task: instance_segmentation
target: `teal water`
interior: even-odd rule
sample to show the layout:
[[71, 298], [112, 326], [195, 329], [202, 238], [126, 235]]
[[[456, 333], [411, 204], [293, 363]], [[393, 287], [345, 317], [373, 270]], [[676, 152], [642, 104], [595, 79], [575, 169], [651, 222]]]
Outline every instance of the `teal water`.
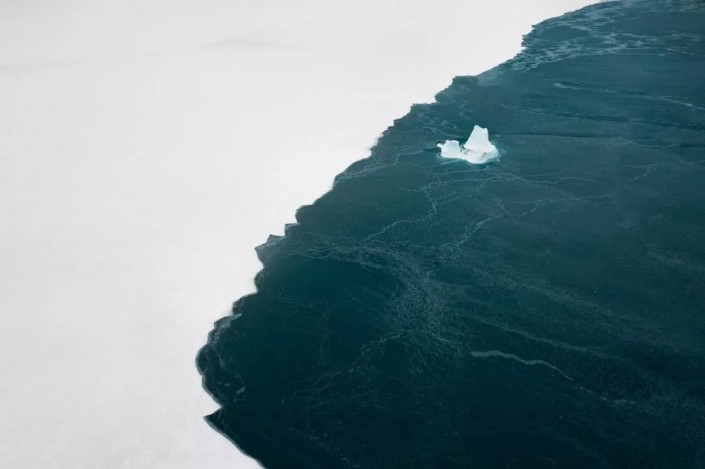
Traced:
[[[354, 164], [336, 178], [334, 188], [310, 206], [301, 207], [284, 237], [272, 237], [257, 250], [264, 267], [256, 279], [257, 293], [237, 300], [232, 315], [219, 320], [197, 360], [206, 387], [222, 408], [207, 419], [219, 431], [269, 468], [544, 468], [705, 468], [705, 30], [705, 2], [694, 0], [640, 0], [599, 4], [540, 24], [525, 39], [526, 48], [519, 56], [477, 77], [459, 77], [430, 104], [416, 105], [384, 133], [369, 157]], [[503, 156], [483, 166], [441, 158], [435, 145], [448, 139], [463, 140], [475, 124], [486, 126]]]

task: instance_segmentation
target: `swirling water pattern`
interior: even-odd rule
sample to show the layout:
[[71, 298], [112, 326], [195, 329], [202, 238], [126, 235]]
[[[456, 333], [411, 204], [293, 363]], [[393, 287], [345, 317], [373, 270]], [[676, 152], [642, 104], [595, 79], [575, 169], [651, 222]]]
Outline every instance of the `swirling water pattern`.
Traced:
[[[416, 105], [385, 132], [370, 155], [337, 176], [333, 189], [310, 206], [301, 207], [284, 237], [272, 237], [257, 250], [264, 267], [256, 279], [257, 293], [235, 302], [232, 315], [219, 321], [197, 359], [206, 387], [222, 407], [208, 418], [213, 426], [269, 468], [430, 468], [563, 467], [705, 468], [705, 79], [705, 3], [693, 0], [627, 0], [596, 5], [540, 24], [525, 38], [525, 50], [517, 57], [477, 77], [459, 77], [430, 104]], [[499, 161], [480, 166], [439, 157], [436, 144], [447, 139], [463, 139], [475, 124], [487, 127], [503, 155]]]

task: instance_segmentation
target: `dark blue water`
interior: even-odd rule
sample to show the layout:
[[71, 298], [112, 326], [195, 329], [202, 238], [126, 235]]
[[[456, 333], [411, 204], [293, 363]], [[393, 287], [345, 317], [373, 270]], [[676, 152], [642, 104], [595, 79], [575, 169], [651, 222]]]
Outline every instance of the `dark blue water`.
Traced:
[[[257, 249], [264, 266], [256, 280], [258, 292], [235, 302], [232, 315], [219, 321], [197, 360], [206, 388], [223, 407], [208, 418], [213, 426], [269, 468], [546, 468], [705, 468], [705, 41], [705, 2], [646, 0], [601, 4], [539, 24], [525, 39], [526, 49], [518, 57], [478, 77], [459, 77], [430, 104], [418, 105], [386, 131], [369, 157], [337, 176], [334, 188], [311, 206], [302, 207], [283, 238], [273, 237]], [[486, 126], [502, 153], [501, 160], [480, 166], [439, 157], [436, 144], [447, 139], [464, 139], [475, 124]]]

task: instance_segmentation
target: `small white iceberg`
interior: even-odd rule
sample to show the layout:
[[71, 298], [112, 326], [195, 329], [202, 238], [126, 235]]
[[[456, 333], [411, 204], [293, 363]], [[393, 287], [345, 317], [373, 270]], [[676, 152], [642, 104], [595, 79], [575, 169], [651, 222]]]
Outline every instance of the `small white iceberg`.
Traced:
[[499, 157], [499, 150], [489, 141], [488, 130], [479, 126], [475, 125], [466, 143], [461, 147], [457, 140], [447, 140], [445, 143], [436, 145], [441, 149], [441, 157], [462, 159], [474, 164], [482, 164]]

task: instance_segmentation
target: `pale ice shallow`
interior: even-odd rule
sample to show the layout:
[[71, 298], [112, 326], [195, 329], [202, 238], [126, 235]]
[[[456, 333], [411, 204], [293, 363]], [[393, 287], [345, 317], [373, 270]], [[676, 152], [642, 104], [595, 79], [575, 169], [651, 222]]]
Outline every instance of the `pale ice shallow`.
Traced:
[[[125, 0], [117, 3], [70, 0], [61, 2], [0, 2], [0, 213], [4, 219], [0, 233], [0, 307], [3, 322], [0, 331], [0, 414], [0, 467], [28, 469], [185, 469], [257, 467], [201, 419], [217, 407], [202, 389], [193, 361], [212, 324], [232, 301], [253, 290], [253, 278], [260, 266], [253, 248], [293, 219], [295, 209], [326, 192], [334, 176], [355, 160], [365, 157], [376, 136], [416, 102], [428, 102], [457, 75], [478, 74], [519, 52], [521, 35], [538, 21], [594, 2], [587, 0], [497, 0], [493, 2], [364, 0], [346, 4], [324, 1]], [[449, 14], [474, 18], [473, 26], [438, 35], [437, 26]], [[261, 154], [261, 141], [288, 151]], [[462, 61], [456, 60], [459, 43], [463, 48]]]
[[448, 140], [443, 143], [437, 145], [440, 150], [441, 156], [447, 158], [462, 159], [472, 164], [483, 164], [499, 157], [499, 150], [490, 142], [488, 130], [479, 126], [475, 125], [467, 141], [461, 146], [457, 140]]

